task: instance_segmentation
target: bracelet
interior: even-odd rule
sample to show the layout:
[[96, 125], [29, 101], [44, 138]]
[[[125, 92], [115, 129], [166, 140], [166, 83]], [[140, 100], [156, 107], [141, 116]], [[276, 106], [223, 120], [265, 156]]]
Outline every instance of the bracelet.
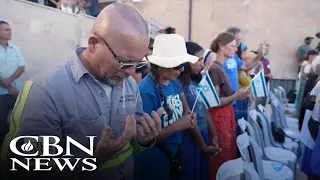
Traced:
[[145, 148], [149, 148], [153, 147], [156, 142], [156, 137], [152, 139], [154, 140], [146, 145], [142, 145], [138, 140], [139, 139], [136, 139], [138, 144], [142, 147]]

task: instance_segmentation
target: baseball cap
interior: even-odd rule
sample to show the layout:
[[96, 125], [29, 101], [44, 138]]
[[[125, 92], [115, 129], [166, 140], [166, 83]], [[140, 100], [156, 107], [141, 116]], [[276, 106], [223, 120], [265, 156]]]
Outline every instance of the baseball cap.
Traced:
[[307, 40], [311, 40], [315, 38], [313, 37], [308, 36], [305, 38], [305, 42]]

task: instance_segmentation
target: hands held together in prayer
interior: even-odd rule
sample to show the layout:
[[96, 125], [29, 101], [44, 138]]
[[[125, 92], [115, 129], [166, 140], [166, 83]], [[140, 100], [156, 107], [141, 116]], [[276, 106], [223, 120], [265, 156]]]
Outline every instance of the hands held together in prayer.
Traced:
[[164, 110], [161, 106], [156, 112], [154, 111], [151, 113], [152, 117], [145, 113], [140, 118], [140, 120], [136, 120], [134, 115], [127, 115], [125, 125], [123, 132], [119, 137], [115, 139], [111, 139], [112, 131], [109, 126], [105, 126], [103, 130], [102, 135], [98, 143], [95, 151], [95, 155], [99, 161], [97, 162], [102, 162], [113, 156], [114, 154], [118, 152], [129, 143], [135, 136], [137, 140], [140, 145], [145, 146], [155, 141], [156, 136], [160, 133], [162, 129], [161, 124], [161, 120], [160, 118]]

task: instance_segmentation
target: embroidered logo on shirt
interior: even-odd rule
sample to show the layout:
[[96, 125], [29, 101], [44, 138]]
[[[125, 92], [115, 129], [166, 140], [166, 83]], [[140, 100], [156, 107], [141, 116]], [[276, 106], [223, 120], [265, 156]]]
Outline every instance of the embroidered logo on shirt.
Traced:
[[[125, 102], [134, 102], [135, 100], [135, 99], [134, 95], [125, 95]], [[122, 103], [123, 101], [123, 96], [121, 96], [119, 103]]]

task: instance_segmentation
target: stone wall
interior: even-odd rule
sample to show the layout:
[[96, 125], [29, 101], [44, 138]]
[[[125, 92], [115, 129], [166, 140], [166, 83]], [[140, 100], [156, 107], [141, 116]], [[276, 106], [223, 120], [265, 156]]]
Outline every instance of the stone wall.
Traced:
[[[316, 32], [320, 31], [320, 0], [193, 0], [192, 27], [192, 40], [199, 43], [204, 47], [208, 47], [213, 37], [230, 26], [236, 26], [242, 29], [244, 33], [244, 42], [248, 45], [249, 49], [255, 49], [262, 40], [267, 40], [271, 46], [271, 54], [270, 58], [272, 71], [279, 78], [295, 78], [296, 68], [295, 49], [303, 43], [303, 39], [307, 36], [314, 36]], [[188, 36], [188, 22], [189, 0], [144, 0], [143, 2], [134, 4], [145, 16], [151, 17], [156, 19], [160, 22], [171, 26], [176, 27], [178, 33], [182, 34], [186, 39]], [[312, 46], [315, 47], [319, 40], [315, 39]]]
[[0, 19], [7, 21], [11, 24], [12, 32], [12, 43], [20, 47], [25, 57], [28, 66], [27, 66], [26, 71], [21, 78], [23, 80], [29, 78], [35, 74], [44, 70], [68, 58], [72, 57], [76, 46], [86, 44], [86, 39], [90, 32], [94, 19], [85, 15], [73, 15], [59, 10], [22, 0], [0, 0]]
[[[204, 47], [208, 47], [213, 37], [218, 33], [222, 31], [229, 26], [236, 26], [242, 29], [244, 33], [244, 40], [250, 49], [255, 49], [258, 43], [266, 38], [271, 46], [271, 54], [270, 58], [272, 71], [279, 78], [295, 78], [296, 69], [295, 50], [302, 43], [305, 36], [313, 35], [320, 30], [320, 0], [193, 0], [192, 40], [199, 43]], [[21, 47], [28, 64], [26, 72], [21, 79], [27, 79], [34, 74], [47, 68], [63, 60], [73, 56], [74, 48], [79, 45], [85, 45], [93, 23], [94, 18], [84, 15], [75, 15], [63, 12], [52, 8], [22, 0], [0, 0], [0, 19], [6, 20], [12, 25], [13, 35], [12, 43]], [[176, 27], [178, 33], [183, 35], [186, 39], [188, 36], [188, 6], [189, 0], [144, 0], [143, 2], [134, 4], [146, 18], [150, 17], [164, 24]], [[318, 40], [314, 40], [313, 46], [315, 46]]]

